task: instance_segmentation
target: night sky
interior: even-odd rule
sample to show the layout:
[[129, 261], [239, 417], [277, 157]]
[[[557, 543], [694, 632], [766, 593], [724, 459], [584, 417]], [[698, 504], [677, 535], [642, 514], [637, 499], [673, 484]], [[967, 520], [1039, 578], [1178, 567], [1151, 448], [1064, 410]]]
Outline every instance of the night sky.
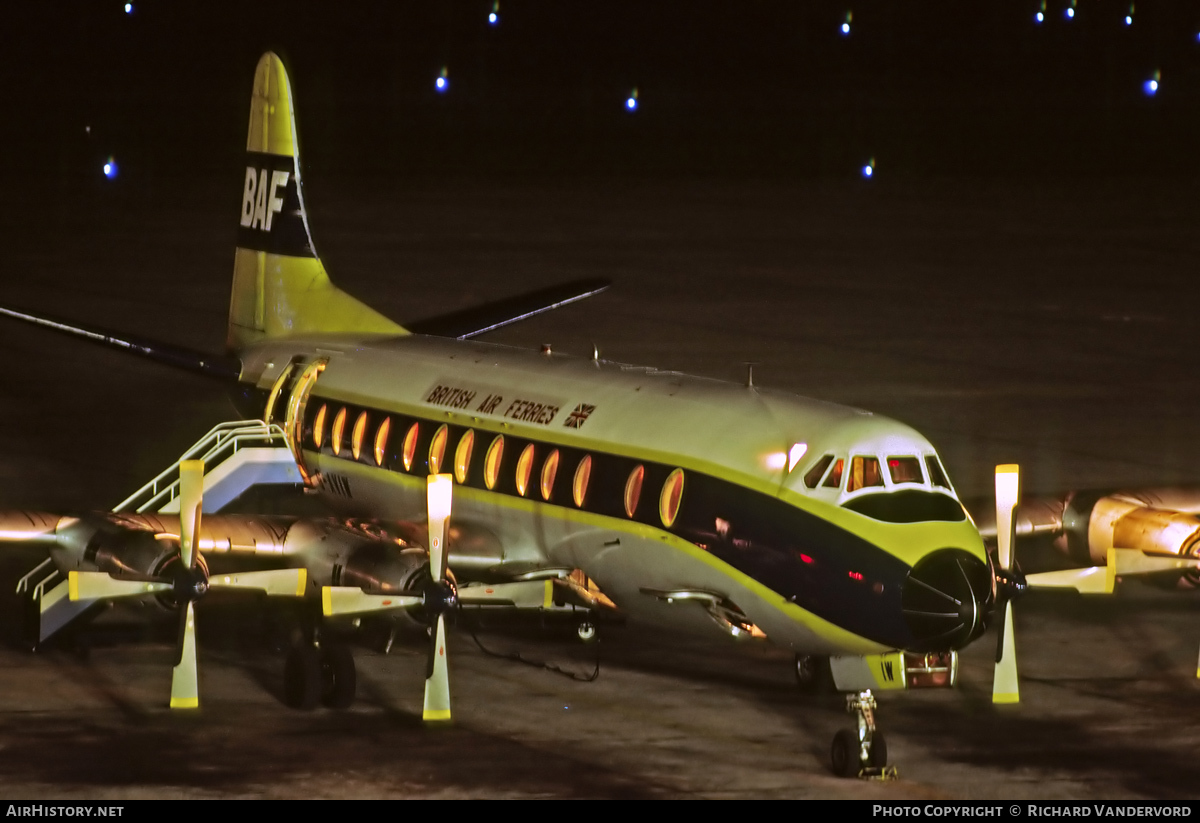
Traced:
[[[610, 2], [501, 2], [498, 25], [488, 25], [491, 1], [303, 4], [141, 1], [126, 15], [120, 2], [38, 3], [7, 9], [0, 79], [7, 116], [4, 138], [10, 183], [67, 190], [97, 179], [107, 155], [116, 157], [125, 185], [167, 186], [180, 175], [224, 171], [238, 164], [253, 66], [262, 50], [276, 49], [290, 65], [307, 168], [317, 171], [389, 173], [418, 177], [494, 177], [591, 176], [842, 178], [853, 176], [874, 156], [880, 174], [890, 178], [1151, 175], [1196, 177], [1200, 116], [1200, 5], [1140, 0], [1127, 27], [1128, 2], [1081, 0], [1071, 21], [1064, 0], [1048, 0], [1044, 22], [1036, 25], [1037, 0], [970, 2]], [[446, 66], [449, 90], [438, 95], [433, 82]], [[1158, 70], [1161, 82], [1154, 97], [1143, 88]], [[639, 109], [630, 114], [624, 102], [636, 86]], [[851, 11], [850, 35], [839, 31]]]

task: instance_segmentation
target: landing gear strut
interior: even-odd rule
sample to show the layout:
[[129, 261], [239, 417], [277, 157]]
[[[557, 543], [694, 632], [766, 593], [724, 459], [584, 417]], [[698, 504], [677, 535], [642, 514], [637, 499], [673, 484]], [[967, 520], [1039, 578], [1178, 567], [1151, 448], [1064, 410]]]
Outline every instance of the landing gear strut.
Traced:
[[296, 646], [289, 652], [285, 666], [285, 700], [290, 707], [302, 710], [311, 710], [319, 703], [334, 709], [344, 709], [349, 707], [353, 701], [356, 689], [356, 671], [353, 656], [349, 648], [343, 645], [330, 643], [319, 647], [305, 642]]
[[887, 766], [887, 747], [883, 734], [876, 729], [874, 714], [877, 704], [870, 690], [865, 690], [855, 694], [847, 694], [846, 699], [847, 712], [857, 715], [857, 731], [846, 729], [839, 731], [833, 741], [831, 755], [833, 769], [836, 774], [843, 777], [857, 777], [871, 779], [894, 779], [897, 775], [896, 768]]

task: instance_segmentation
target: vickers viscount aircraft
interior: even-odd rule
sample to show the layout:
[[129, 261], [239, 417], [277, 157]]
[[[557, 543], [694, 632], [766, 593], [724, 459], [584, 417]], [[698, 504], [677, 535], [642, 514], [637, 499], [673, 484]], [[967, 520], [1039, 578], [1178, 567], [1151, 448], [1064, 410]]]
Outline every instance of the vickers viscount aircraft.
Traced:
[[[0, 535], [47, 544], [69, 601], [82, 604], [127, 596], [158, 596], [181, 608], [181, 642], [171, 705], [197, 705], [193, 604], [212, 586], [251, 588], [307, 601], [329, 621], [372, 613], [419, 621], [431, 629], [426, 718], [450, 717], [443, 617], [460, 607], [575, 611], [587, 636], [597, 610], [616, 609], [628, 618], [724, 637], [764, 640], [795, 651], [802, 686], [830, 678], [858, 719], [858, 730], [839, 733], [832, 746], [835, 771], [846, 776], [887, 766], [886, 748], [874, 725], [874, 690], [954, 684], [958, 649], [983, 635], [993, 609], [1029, 583], [1009, 568], [1007, 542], [996, 572], [931, 443], [914, 429], [880, 415], [774, 391], [588, 358], [494, 346], [470, 339], [491, 329], [598, 291], [605, 283], [575, 283], [401, 327], [332, 284], [314, 248], [303, 198], [291, 92], [283, 63], [266, 53], [255, 72], [225, 355], [215, 356], [11, 308], [1, 313], [204, 374], [228, 384], [238, 409], [287, 443], [293, 480], [320, 492], [340, 518], [331, 520], [216, 514], [201, 518], [207, 478], [195, 460], [180, 464], [178, 490], [158, 512], [91, 514], [73, 518], [25, 511], [3, 514]], [[287, 659], [289, 703], [346, 705], [353, 696], [354, 659], [346, 649], [322, 643], [319, 629]], [[1015, 472], [1000, 474], [1002, 533], [1016, 502]], [[996, 685], [999, 695], [1016, 696], [1011, 651]]]

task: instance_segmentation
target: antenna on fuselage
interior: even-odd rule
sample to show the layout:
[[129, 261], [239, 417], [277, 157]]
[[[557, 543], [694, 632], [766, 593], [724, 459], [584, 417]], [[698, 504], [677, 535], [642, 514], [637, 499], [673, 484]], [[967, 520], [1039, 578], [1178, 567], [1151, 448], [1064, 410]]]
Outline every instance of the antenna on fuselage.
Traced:
[[758, 363], [751, 361], [747, 361], [745, 364], [747, 368], [746, 383], [746, 388], [754, 388], [754, 367]]

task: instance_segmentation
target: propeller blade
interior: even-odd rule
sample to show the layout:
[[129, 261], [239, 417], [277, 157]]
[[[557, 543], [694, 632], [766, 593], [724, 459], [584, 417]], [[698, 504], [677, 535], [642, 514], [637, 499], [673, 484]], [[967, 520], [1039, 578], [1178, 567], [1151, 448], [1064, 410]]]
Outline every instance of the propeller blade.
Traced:
[[1006, 601], [1004, 621], [1002, 625], [993, 686], [993, 703], [1007, 704], [1019, 702], [1019, 686], [1013, 626], [1012, 603]]
[[446, 655], [444, 617], [439, 614], [430, 649], [429, 667], [425, 686], [423, 720], [428, 721], [450, 721], [451, 716], [448, 669]]
[[190, 569], [194, 566], [197, 538], [199, 534], [200, 526], [204, 472], [204, 460], [187, 460], [179, 463], [180, 479], [180, 553], [184, 568]]
[[260, 590], [271, 596], [279, 596], [300, 597], [304, 595], [307, 582], [307, 570], [303, 568], [259, 571], [217, 576], [209, 579], [210, 587], [221, 588]]
[[1150, 574], [1158, 572], [1171, 571], [1200, 567], [1200, 558], [1188, 557], [1148, 555], [1140, 550], [1115, 548], [1110, 550], [1108, 564], [1115, 567], [1115, 575], [1127, 575]]
[[[446, 580], [446, 568], [447, 554], [445, 540], [448, 520], [451, 514], [453, 490], [452, 477], [447, 474], [429, 476], [427, 483], [428, 526], [430, 561], [430, 574], [434, 585]], [[449, 721], [451, 717], [448, 668], [446, 659], [445, 620], [444, 615], [439, 613], [431, 637], [424, 701], [423, 720], [428, 721]]]
[[322, 611], [325, 616], [337, 616], [404, 609], [422, 605], [424, 599], [420, 596], [402, 595], [377, 595], [367, 594], [357, 587], [327, 587], [322, 587]]
[[998, 558], [1000, 567], [1006, 571], [1012, 569], [1013, 553], [1012, 549], [1014, 535], [1013, 531], [1014, 511], [1020, 499], [1019, 465], [1015, 464], [996, 465], [995, 474], [996, 517]]
[[181, 614], [180, 636], [179, 641], [180, 658], [173, 670], [170, 708], [197, 708], [199, 704], [198, 695], [198, 681], [196, 655], [194, 603], [188, 602], [185, 609]]
[[446, 578], [446, 557], [445, 544], [446, 525], [451, 513], [452, 495], [452, 476], [448, 474], [429, 475], [427, 482], [428, 526], [430, 562], [430, 573], [434, 582], [440, 582]]
[[114, 578], [104, 572], [89, 572], [69, 571], [68, 576], [68, 599], [73, 602], [84, 600], [111, 599], [144, 595], [170, 590], [173, 586], [164, 582], [129, 580]]
[[1116, 570], [1114, 565], [1100, 566], [1039, 573], [1027, 575], [1026, 582], [1032, 588], [1072, 588], [1084, 594], [1111, 594], [1114, 590]]

